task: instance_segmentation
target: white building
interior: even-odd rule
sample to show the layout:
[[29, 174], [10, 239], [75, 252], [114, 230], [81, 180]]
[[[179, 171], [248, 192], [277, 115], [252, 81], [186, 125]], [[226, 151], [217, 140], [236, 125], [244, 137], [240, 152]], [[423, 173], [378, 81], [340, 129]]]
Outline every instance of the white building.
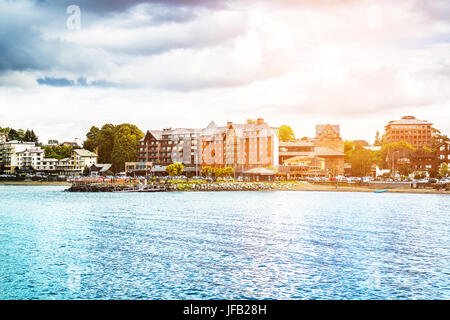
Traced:
[[0, 145], [0, 172], [8, 174], [14, 174], [15, 168], [20, 167], [18, 154], [22, 152], [27, 149], [37, 148], [36, 147], [34, 142], [25, 142], [17, 141], [13, 140], [13, 141], [6, 142]]

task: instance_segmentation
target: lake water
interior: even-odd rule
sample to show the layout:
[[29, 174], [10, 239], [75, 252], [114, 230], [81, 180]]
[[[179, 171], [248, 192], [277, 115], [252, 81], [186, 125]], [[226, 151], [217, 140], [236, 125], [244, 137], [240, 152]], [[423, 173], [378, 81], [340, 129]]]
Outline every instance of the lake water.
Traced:
[[442, 195], [307, 192], [137, 193], [64, 193], [62, 187], [0, 186], [0, 299], [383, 299], [450, 299], [450, 196]]

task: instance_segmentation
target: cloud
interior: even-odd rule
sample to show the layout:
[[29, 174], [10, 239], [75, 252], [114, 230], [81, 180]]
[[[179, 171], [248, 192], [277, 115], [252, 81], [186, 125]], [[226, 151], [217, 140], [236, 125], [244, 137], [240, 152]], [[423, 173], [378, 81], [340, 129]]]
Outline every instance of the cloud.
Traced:
[[36, 80], [39, 85], [46, 85], [56, 87], [77, 87], [75, 86], [82, 87], [118, 87], [118, 85], [107, 81], [96, 81], [88, 82], [86, 78], [82, 77], [75, 80], [71, 80], [66, 78], [59, 78], [45, 77], [43, 78], [39, 78]]
[[[339, 121], [346, 126], [344, 132], [352, 132], [352, 121], [370, 136], [382, 128], [385, 119], [399, 118], [404, 113], [412, 113], [418, 117], [436, 121], [444, 132], [450, 127], [449, 119], [438, 115], [448, 113], [450, 95], [450, 3], [446, 1], [428, 1], [414, 0], [398, 2], [384, 0], [338, 1], [269, 1], [265, 0], [211, 1], [78, 1], [82, 11], [81, 30], [67, 30], [65, 7], [73, 1], [0, 1], [0, 88], [3, 105], [13, 105], [14, 114], [0, 110], [0, 120], [10, 122], [33, 109], [28, 126], [46, 131], [45, 135], [51, 135], [49, 123], [67, 124], [72, 135], [80, 136], [91, 121], [136, 122], [143, 128], [171, 126], [201, 126], [207, 124], [212, 116], [219, 122], [221, 118], [236, 121], [260, 115], [277, 125], [288, 122], [301, 130], [305, 122]], [[87, 113], [92, 115], [88, 121], [82, 117]], [[123, 113], [125, 105], [130, 112]], [[368, 124], [374, 118], [377, 124]]]

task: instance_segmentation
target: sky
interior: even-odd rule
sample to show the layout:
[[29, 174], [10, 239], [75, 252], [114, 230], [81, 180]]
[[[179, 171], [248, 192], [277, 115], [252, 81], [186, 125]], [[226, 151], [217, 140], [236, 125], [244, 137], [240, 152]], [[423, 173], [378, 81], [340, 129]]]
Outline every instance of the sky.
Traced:
[[[219, 125], [225, 125], [227, 121], [242, 123], [249, 118], [263, 117], [271, 126], [290, 125], [298, 138], [315, 136], [315, 124], [340, 124], [343, 139], [364, 139], [372, 143], [377, 130], [382, 133], [387, 122], [409, 114], [430, 122], [445, 134], [450, 134], [450, 1], [444, 0], [296, 0], [161, 0], [157, 1], [89, 0], [0, 0], [0, 126], [35, 130], [43, 143], [52, 138], [62, 141], [84, 138], [91, 125], [134, 123], [142, 130], [182, 127], [205, 128], [212, 119]], [[77, 5], [80, 14], [72, 10], [70, 5]]]

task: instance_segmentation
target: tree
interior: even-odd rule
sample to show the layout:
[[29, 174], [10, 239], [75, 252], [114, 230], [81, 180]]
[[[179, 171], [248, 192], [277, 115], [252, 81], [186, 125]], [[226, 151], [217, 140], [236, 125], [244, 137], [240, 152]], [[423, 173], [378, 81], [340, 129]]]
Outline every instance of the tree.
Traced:
[[44, 146], [45, 156], [47, 158], [52, 158], [60, 160], [61, 159], [70, 157], [72, 152], [73, 148], [68, 146], [46, 146], [45, 148]]
[[96, 148], [98, 152], [98, 163], [112, 163], [112, 153], [114, 145], [115, 132], [116, 128], [113, 124], [105, 124], [98, 133], [97, 138], [97, 146]]
[[439, 177], [439, 173], [438, 170], [434, 169], [429, 169], [428, 172], [430, 178], [437, 178]]
[[411, 166], [410, 164], [406, 163], [404, 164], [399, 165], [398, 170], [399, 174], [402, 176], [408, 176], [412, 173]]
[[175, 165], [174, 166], [176, 170], [176, 175], [182, 175], [184, 171], [184, 167], [182, 163], [178, 162], [173, 164]]
[[380, 146], [382, 145], [382, 141], [381, 140], [379, 130], [378, 132], [377, 130], [375, 139], [374, 144], [374, 146]]
[[137, 161], [139, 153], [140, 140], [145, 136], [135, 125], [127, 124], [122, 124], [114, 127], [114, 135], [113, 146], [111, 154], [111, 162], [113, 166], [115, 172], [124, 171], [125, 162], [132, 162]]
[[177, 176], [182, 175], [182, 174], [184, 170], [184, 167], [181, 162], [180, 164], [179, 162], [177, 163], [171, 164], [166, 167], [166, 172], [171, 176]]
[[9, 140], [7, 141], [16, 140], [21, 140], [21, 138], [19, 134], [19, 132], [14, 129], [11, 128], [8, 133], [7, 139]]
[[224, 176], [226, 177], [230, 177], [234, 175], [234, 168], [230, 167], [225, 167], [224, 170]]
[[393, 143], [384, 144], [379, 151], [380, 166], [384, 168], [388, 168], [392, 167], [392, 163], [400, 158], [410, 157], [412, 153], [417, 150], [413, 146], [406, 142], [391, 142]]
[[83, 171], [83, 175], [85, 176], [89, 176], [91, 173], [91, 169], [87, 166], [86, 166]]
[[87, 139], [85, 140], [83, 144], [83, 148], [92, 152], [94, 152], [98, 146], [98, 137], [100, 129], [98, 127], [94, 126], [93, 125], [90, 129], [90, 130], [86, 135]]
[[291, 127], [286, 125], [282, 125], [279, 129], [279, 136], [280, 140], [284, 142], [289, 141], [295, 140], [295, 136], [293, 131]]
[[355, 149], [355, 145], [354, 144], [352, 141], [346, 141], [348, 140], [344, 141], [344, 152], [348, 157], [351, 156], [351, 155]]
[[449, 172], [449, 168], [447, 163], [443, 162], [443, 164], [442, 162], [439, 169], [439, 173], [442, 177], [446, 177], [447, 176]]
[[373, 151], [361, 148], [354, 151], [348, 158], [348, 162], [351, 163], [352, 169], [352, 175], [360, 177], [370, 175], [372, 169], [372, 165], [375, 163]]
[[32, 130], [27, 129], [25, 133], [24, 132], [23, 140], [28, 142], [32, 142], [39, 143], [38, 138], [34, 131]]
[[210, 166], [206, 166], [201, 169], [201, 174], [205, 176], [205, 177], [210, 176], [211, 172], [212, 174], [212, 168]]
[[177, 174], [177, 170], [174, 165], [175, 164], [171, 164], [166, 167], [166, 171], [169, 175], [169, 176], [173, 177], [171, 176], [176, 176]]
[[124, 170], [125, 162], [132, 162], [137, 161], [139, 153], [139, 142], [144, 136], [141, 130], [134, 125], [130, 124], [123, 124], [115, 126], [112, 124], [105, 124], [100, 130], [98, 127], [92, 126], [90, 130], [86, 135], [87, 139], [83, 142], [83, 147], [88, 150], [98, 153], [98, 163], [111, 163], [113, 171], [118, 172]]

